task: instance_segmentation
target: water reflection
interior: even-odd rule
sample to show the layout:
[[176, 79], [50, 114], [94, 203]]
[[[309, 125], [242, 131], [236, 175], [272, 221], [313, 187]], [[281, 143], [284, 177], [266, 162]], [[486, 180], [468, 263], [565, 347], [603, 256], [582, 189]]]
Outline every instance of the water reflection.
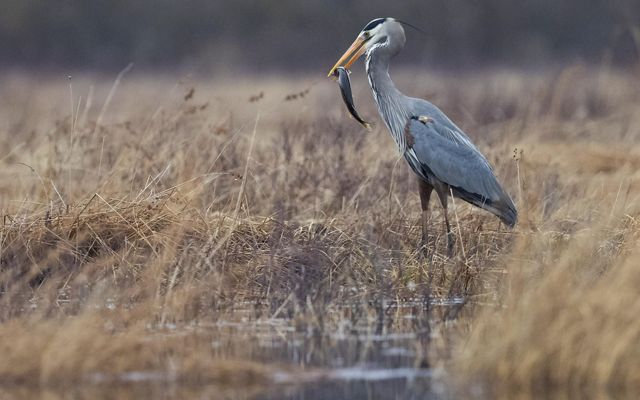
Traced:
[[132, 371], [118, 377], [85, 376], [87, 384], [57, 388], [37, 389], [26, 387], [0, 387], [0, 399], [20, 400], [27, 399], [59, 400], [66, 399], [234, 399], [260, 400], [281, 399], [449, 399], [442, 370], [428, 368], [428, 353], [439, 347], [446, 350], [448, 341], [442, 311], [456, 305], [447, 303], [438, 304], [428, 313], [424, 310], [422, 302], [403, 302], [383, 306], [380, 313], [364, 311], [353, 319], [353, 307], [344, 307], [327, 314], [333, 316], [319, 324], [302, 323], [291, 318], [256, 317], [255, 310], [234, 310], [233, 318], [222, 318], [214, 322], [183, 326], [168, 325], [149, 332], [149, 340], [172, 335], [204, 337], [210, 342], [215, 357], [221, 359], [253, 360], [274, 367], [269, 383], [261, 386], [228, 387], [219, 381], [216, 385], [184, 386], [162, 371]]
[[230, 388], [218, 386], [184, 387], [176, 385], [146, 384], [98, 385], [40, 390], [21, 387], [0, 389], [0, 398], [4, 400], [65, 400], [69, 399], [90, 400], [118, 400], [151, 399], [163, 400], [174, 399], [221, 399], [254, 400], [274, 400], [279, 399], [290, 400], [351, 399], [444, 399], [443, 395], [434, 391], [428, 380], [419, 379], [411, 380], [401, 379], [386, 379], [381, 381], [361, 380], [336, 382], [325, 381], [296, 385], [278, 385], [267, 387]]
[[505, 400], [509, 399], [532, 400], [541, 398], [562, 400], [579, 399], [599, 399], [603, 400], [632, 398], [636, 397], [603, 393], [574, 394], [563, 392], [549, 392], [545, 394], [525, 392], [506, 393], [501, 396], [487, 395], [478, 390], [471, 390], [467, 388], [461, 392], [454, 392], [440, 381], [429, 378], [411, 379], [402, 379], [335, 381], [322, 381], [297, 385], [275, 385], [268, 387], [254, 387], [232, 388], [213, 385], [190, 387], [175, 385], [150, 384], [92, 385], [50, 389], [37, 389], [24, 387], [0, 388], [0, 399], [5, 400], [134, 400], [143, 399], [166, 400], [172, 399], [271, 400], [337, 400], [341, 399], [360, 400], [392, 399], [401, 400], [445, 400], [462, 398], [480, 400]]

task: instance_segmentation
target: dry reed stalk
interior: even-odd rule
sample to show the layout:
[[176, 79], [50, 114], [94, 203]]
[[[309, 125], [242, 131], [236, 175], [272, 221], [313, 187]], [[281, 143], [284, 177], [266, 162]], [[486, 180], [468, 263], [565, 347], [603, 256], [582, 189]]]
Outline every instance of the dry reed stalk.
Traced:
[[[320, 343], [331, 343], [331, 332], [362, 325], [370, 332], [398, 331], [416, 333], [417, 366], [426, 358], [433, 365], [452, 366], [529, 387], [531, 382], [575, 385], [571, 378], [621, 386], [635, 384], [635, 374], [621, 372], [617, 365], [631, 368], [636, 325], [630, 317], [636, 309], [631, 288], [637, 279], [631, 265], [640, 233], [636, 222], [640, 161], [638, 80], [622, 72], [610, 71], [604, 76], [587, 68], [574, 68], [562, 75], [562, 91], [549, 86], [549, 76], [499, 72], [456, 77], [426, 76], [417, 94], [427, 93], [472, 135], [512, 194], [516, 192], [522, 218], [516, 231], [501, 230], [493, 217], [456, 201], [454, 205], [461, 257], [446, 258], [443, 226], [433, 224], [433, 258], [419, 258], [419, 201], [410, 172], [396, 154], [392, 142], [381, 127], [364, 136], [342, 114], [334, 94], [318, 86], [294, 102], [282, 102], [293, 86], [308, 87], [307, 82], [249, 80], [222, 99], [226, 82], [198, 82], [198, 96], [166, 95], [171, 83], [147, 76], [108, 85], [98, 81], [82, 112], [73, 110], [74, 148], [69, 152], [68, 110], [51, 106], [66, 103], [66, 91], [47, 81], [37, 87], [0, 84], [0, 99], [13, 99], [0, 108], [0, 163], [0, 205], [4, 216], [0, 234], [0, 336], [7, 338], [0, 367], [2, 380], [74, 381], [95, 373], [121, 374], [145, 368], [197, 380], [236, 379], [261, 380], [263, 366], [258, 364], [252, 379], [254, 336], [236, 338], [231, 332], [211, 331], [203, 336], [196, 329], [223, 321], [287, 320], [295, 331], [314, 332]], [[426, 304], [455, 298], [459, 306], [445, 310], [412, 308], [406, 319], [392, 304]], [[93, 126], [89, 99], [118, 89], [118, 103], [108, 96]], [[263, 93], [259, 126], [254, 103], [246, 103], [258, 86]], [[515, 146], [527, 153], [513, 164], [511, 153]], [[86, 140], [99, 129], [105, 133], [103, 142]], [[620, 292], [618, 300], [604, 301], [611, 287]], [[463, 355], [450, 360], [448, 355], [463, 342]], [[424, 332], [437, 332], [443, 336], [428, 343]], [[252, 133], [243, 129], [245, 121], [256, 120]], [[373, 105], [362, 102], [363, 112], [374, 115]], [[104, 121], [107, 106], [115, 117], [110, 124]], [[403, 86], [414, 74], [399, 76], [398, 85]], [[598, 326], [607, 326], [606, 335], [596, 336]], [[84, 85], [81, 76], [74, 81], [74, 91]], [[30, 104], [18, 113], [12, 104], [26, 104]], [[221, 349], [212, 349], [212, 342], [225, 343]], [[366, 355], [352, 348], [356, 360]], [[459, 333], [454, 343], [447, 332]], [[435, 207], [432, 221], [441, 220]]]

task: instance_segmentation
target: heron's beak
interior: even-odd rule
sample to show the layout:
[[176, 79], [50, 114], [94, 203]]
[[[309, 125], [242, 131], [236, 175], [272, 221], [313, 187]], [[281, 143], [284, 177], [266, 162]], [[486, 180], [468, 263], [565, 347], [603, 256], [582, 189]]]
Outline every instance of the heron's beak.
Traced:
[[339, 66], [343, 66], [344, 68], [349, 69], [352, 64], [366, 51], [365, 45], [366, 41], [362, 38], [358, 37], [342, 56], [332, 68], [327, 76], [332, 77]]

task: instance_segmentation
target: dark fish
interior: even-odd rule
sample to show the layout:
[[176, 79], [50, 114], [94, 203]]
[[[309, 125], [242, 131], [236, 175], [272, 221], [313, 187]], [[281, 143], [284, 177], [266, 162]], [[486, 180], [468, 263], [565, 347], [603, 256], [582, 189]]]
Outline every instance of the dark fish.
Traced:
[[355, 108], [350, 82], [349, 76], [349, 72], [343, 67], [339, 67], [335, 70], [334, 74], [337, 78], [338, 83], [341, 90], [341, 94], [344, 101], [350, 114], [363, 126], [368, 129], [370, 128], [370, 124], [362, 119], [357, 112]]

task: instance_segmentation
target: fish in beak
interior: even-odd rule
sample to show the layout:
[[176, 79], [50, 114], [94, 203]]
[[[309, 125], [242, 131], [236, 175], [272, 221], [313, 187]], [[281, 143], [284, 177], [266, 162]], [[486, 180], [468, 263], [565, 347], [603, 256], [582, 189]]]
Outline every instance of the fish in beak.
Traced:
[[361, 125], [367, 129], [370, 129], [370, 124], [362, 119], [357, 112], [355, 108], [350, 82], [349, 76], [349, 72], [346, 68], [341, 66], [338, 66], [333, 69], [333, 74], [337, 79], [339, 86], [341, 90], [341, 94], [344, 102], [348, 110], [355, 120], [359, 122]]

